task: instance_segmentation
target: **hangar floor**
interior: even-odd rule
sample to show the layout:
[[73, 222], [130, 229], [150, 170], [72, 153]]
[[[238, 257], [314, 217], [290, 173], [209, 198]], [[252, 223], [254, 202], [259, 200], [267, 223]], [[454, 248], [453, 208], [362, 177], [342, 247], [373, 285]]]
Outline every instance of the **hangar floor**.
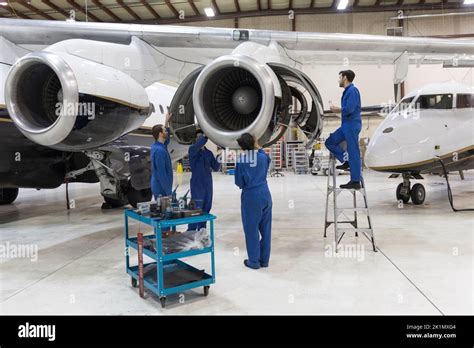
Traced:
[[[141, 300], [125, 272], [122, 210], [101, 211], [97, 185], [71, 185], [70, 193], [77, 207], [66, 212], [64, 187], [54, 190], [21, 190], [15, 205], [0, 207], [0, 243], [37, 244], [39, 249], [37, 262], [26, 259], [0, 259], [0, 314], [429, 314], [473, 314], [473, 241], [474, 221], [472, 213], [454, 213], [449, 206], [444, 178], [429, 176], [424, 181], [427, 192], [427, 202], [422, 206], [406, 205], [400, 210], [393, 196], [398, 180], [387, 179], [385, 174], [367, 172], [365, 176], [379, 253], [372, 252], [369, 242], [363, 237], [344, 236], [342, 245], [359, 246], [356, 253], [342, 252], [343, 257], [336, 257], [332, 250], [332, 238], [323, 239], [326, 177], [298, 176], [288, 172], [284, 178], [269, 178], [274, 204], [272, 257], [269, 268], [256, 271], [245, 268], [242, 262], [246, 255], [240, 216], [239, 192], [233, 184], [233, 176], [215, 175], [214, 212], [218, 218], [216, 222], [216, 260], [217, 282], [211, 288], [209, 298], [202, 297], [202, 289], [187, 292], [182, 297], [170, 296], [165, 309], [161, 309], [159, 302], [150, 295]], [[453, 175], [451, 181], [457, 207], [474, 207], [474, 173], [467, 172], [465, 182]], [[190, 174], [184, 174], [174, 180], [183, 183], [179, 192], [183, 193]], [[198, 265], [207, 266], [209, 257], [199, 256]], [[348, 179], [340, 176], [341, 183]]]

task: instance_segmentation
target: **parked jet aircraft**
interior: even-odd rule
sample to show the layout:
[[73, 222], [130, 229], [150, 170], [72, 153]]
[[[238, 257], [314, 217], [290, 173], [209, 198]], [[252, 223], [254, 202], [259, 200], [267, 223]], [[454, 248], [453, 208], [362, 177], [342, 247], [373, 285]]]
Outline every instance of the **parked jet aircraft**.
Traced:
[[423, 204], [426, 194], [424, 186], [420, 182], [410, 187], [410, 179], [422, 179], [421, 174], [426, 173], [444, 174], [443, 168], [438, 159], [442, 160], [447, 171], [460, 171], [474, 168], [474, 116], [474, 88], [455, 82], [442, 83], [427, 85], [406, 95], [395, 107], [378, 127], [369, 143], [365, 157], [366, 165], [375, 171], [397, 173], [391, 177], [403, 176], [403, 182], [398, 185], [396, 192], [397, 199], [406, 203], [411, 199], [414, 204]]
[[[397, 64], [401, 61], [438, 62], [458, 56], [468, 59], [474, 54], [474, 42], [467, 40], [393, 37], [349, 34], [332, 34], [175, 26], [70, 22], [34, 20], [0, 19], [0, 190], [0, 204], [9, 204], [17, 198], [19, 188], [55, 188], [65, 182], [100, 182], [102, 195], [109, 204], [115, 206], [147, 200], [150, 196], [149, 181], [149, 147], [152, 141], [149, 127], [162, 118], [169, 106], [173, 116], [171, 120], [173, 157], [179, 158], [194, 139], [196, 121], [213, 142], [221, 146], [235, 147], [237, 138], [244, 132], [251, 132], [265, 145], [273, 144], [287, 130], [291, 117], [312, 142], [320, 135], [322, 126], [323, 102], [316, 86], [302, 71], [305, 64], [330, 63], [350, 56], [352, 62], [378, 61]], [[289, 114], [293, 97], [299, 100], [302, 107], [296, 117]]]

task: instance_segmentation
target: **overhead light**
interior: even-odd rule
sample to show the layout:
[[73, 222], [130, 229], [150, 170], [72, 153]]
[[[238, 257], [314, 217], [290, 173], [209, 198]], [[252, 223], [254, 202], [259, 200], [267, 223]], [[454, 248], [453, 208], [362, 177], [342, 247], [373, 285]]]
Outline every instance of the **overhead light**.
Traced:
[[464, 5], [470, 5], [474, 4], [474, 0], [464, 0]]
[[209, 7], [204, 9], [205, 13], [208, 17], [214, 17], [215, 15], [213, 8]]
[[343, 10], [347, 8], [348, 4], [348, 0], [339, 0], [339, 2], [337, 8], [339, 10]]
[[9, 4], [6, 2], [0, 2], [0, 6], [6, 6]]

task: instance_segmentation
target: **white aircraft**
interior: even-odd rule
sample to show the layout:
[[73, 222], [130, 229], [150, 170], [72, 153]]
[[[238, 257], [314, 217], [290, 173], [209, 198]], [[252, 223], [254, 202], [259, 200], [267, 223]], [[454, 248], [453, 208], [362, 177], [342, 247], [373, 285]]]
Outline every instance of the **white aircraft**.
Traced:
[[[414, 38], [348, 34], [336, 34], [175, 26], [6, 19], [0, 19], [0, 205], [14, 202], [20, 187], [54, 188], [66, 181], [101, 182], [101, 195], [112, 206], [148, 200], [150, 196], [148, 150], [152, 142], [150, 126], [163, 120], [169, 106], [171, 113], [172, 142], [170, 148], [174, 158], [182, 157], [195, 137], [196, 121], [210, 139], [221, 147], [237, 147], [236, 138], [249, 131], [265, 146], [278, 140], [292, 121], [307, 135], [310, 144], [321, 135], [323, 112], [322, 99], [315, 84], [302, 71], [306, 64], [332, 64], [336, 61], [369, 62], [392, 63], [396, 65], [397, 78], [403, 77], [409, 62], [425, 63], [440, 62], [461, 57], [463, 62], [474, 59], [474, 41], [430, 38]], [[289, 113], [294, 97], [302, 105], [296, 116]]]
[[410, 179], [422, 179], [421, 173], [430, 173], [443, 174], [444, 170], [439, 160], [442, 160], [447, 171], [460, 171], [474, 168], [474, 88], [455, 82], [431, 84], [410, 93], [401, 100], [378, 127], [369, 143], [365, 156], [365, 160], [368, 167], [376, 171], [396, 173], [390, 177], [397, 177], [401, 174], [404, 182], [398, 185], [396, 192], [397, 199], [406, 203], [411, 199], [414, 204], [423, 204], [426, 194], [423, 184], [418, 183], [410, 187]]

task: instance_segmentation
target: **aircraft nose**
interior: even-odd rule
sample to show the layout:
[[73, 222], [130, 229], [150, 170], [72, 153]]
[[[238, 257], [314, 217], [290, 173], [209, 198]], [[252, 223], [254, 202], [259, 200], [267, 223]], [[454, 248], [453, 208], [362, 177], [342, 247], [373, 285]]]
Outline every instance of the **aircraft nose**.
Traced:
[[401, 147], [394, 138], [386, 134], [379, 134], [371, 139], [368, 145], [365, 156], [365, 164], [370, 168], [375, 170], [380, 169], [384, 167], [390, 167], [395, 166], [401, 164]]

